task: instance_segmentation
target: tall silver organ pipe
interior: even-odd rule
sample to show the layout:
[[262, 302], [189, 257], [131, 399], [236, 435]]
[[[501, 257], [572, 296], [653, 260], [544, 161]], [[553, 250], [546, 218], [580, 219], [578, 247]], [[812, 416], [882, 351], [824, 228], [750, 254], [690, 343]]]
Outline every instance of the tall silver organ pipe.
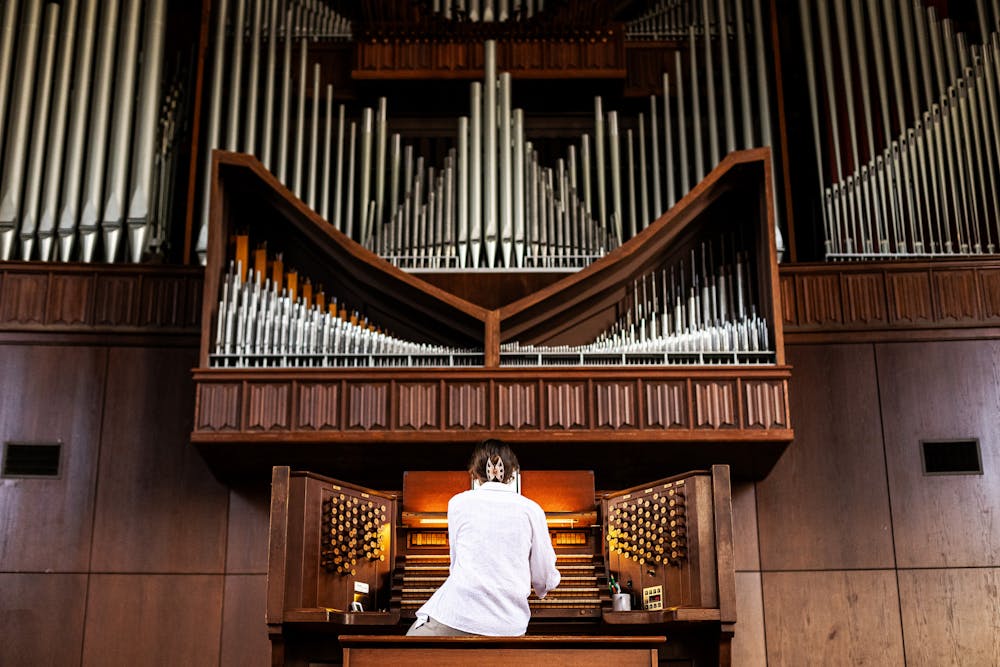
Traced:
[[122, 17], [118, 55], [118, 70], [115, 82], [115, 101], [109, 148], [111, 152], [108, 167], [105, 201], [101, 226], [103, 234], [105, 262], [114, 262], [118, 252], [124, 218], [126, 214], [128, 151], [132, 128], [132, 114], [135, 97], [134, 87], [139, 35], [141, 0], [125, 0], [125, 10]]
[[48, 251], [51, 240], [48, 234], [40, 234], [39, 246], [43, 259], [49, 259], [56, 250], [60, 261], [69, 261], [73, 250], [78, 219], [85, 156], [84, 152], [87, 127], [91, 76], [93, 69], [93, 58], [98, 8], [98, 0], [86, 0], [80, 17], [79, 36], [75, 58], [74, 88], [77, 92], [71, 114], [63, 175], [62, 197], [57, 225], [58, 247]]
[[[37, 233], [38, 258], [46, 262], [51, 256], [57, 221], [60, 188], [62, 183], [63, 154], [66, 141], [66, 131], [69, 113], [70, 89], [75, 43], [77, 30], [76, 26], [78, 6], [77, 0], [69, 0], [63, 3], [61, 27], [59, 40], [60, 50], [56, 67], [48, 144], [46, 152], [49, 157], [45, 170], [44, 183]], [[22, 247], [22, 257], [31, 258], [31, 252], [25, 252]], [[2, 130], [0, 130], [0, 146], [2, 146]], [[4, 102], [0, 92], [0, 106]], [[4, 122], [0, 114], [0, 128]]]
[[51, 98], [52, 82], [60, 7], [56, 4], [47, 4], [45, 12], [41, 41], [41, 52], [39, 56], [38, 79], [38, 90], [33, 111], [35, 118], [25, 185], [24, 200], [20, 231], [22, 260], [30, 259], [34, 245], [40, 201], [44, 156], [48, 126], [47, 122]]
[[36, 71], [37, 48], [41, 26], [42, 0], [26, 0], [22, 17], [17, 61], [11, 100], [10, 125], [7, 132], [3, 173], [0, 177], [0, 260], [10, 260], [13, 251], [17, 225], [22, 212], [22, 191], [27, 163], [30, 115]]

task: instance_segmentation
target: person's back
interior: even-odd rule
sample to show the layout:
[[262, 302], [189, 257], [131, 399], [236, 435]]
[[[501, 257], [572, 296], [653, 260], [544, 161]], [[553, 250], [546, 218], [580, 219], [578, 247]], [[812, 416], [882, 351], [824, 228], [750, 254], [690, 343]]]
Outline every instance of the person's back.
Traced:
[[[508, 481], [514, 473], [508, 466], [506, 475], [501, 463], [499, 476], [479, 475], [480, 479], [494, 479], [482, 483], [478, 489], [457, 494], [448, 503], [448, 520], [451, 563], [449, 578], [417, 613], [418, 620], [409, 634], [468, 634], [503, 636], [524, 634], [531, 615], [527, 599], [533, 587], [538, 597], [543, 597], [560, 582], [543, 510], [533, 501], [521, 496], [509, 485], [495, 479]], [[501, 447], [509, 466], [516, 466], [516, 459], [506, 446], [492, 445]], [[469, 471], [475, 473], [477, 456]]]

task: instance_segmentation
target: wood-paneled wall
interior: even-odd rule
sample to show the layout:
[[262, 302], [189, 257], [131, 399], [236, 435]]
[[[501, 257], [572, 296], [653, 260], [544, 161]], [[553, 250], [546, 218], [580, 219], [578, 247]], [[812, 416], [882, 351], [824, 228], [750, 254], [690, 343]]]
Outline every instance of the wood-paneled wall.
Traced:
[[[738, 626], [733, 646], [735, 665], [1000, 665], [1000, 645], [994, 625], [1000, 613], [1000, 523], [994, 521], [1000, 510], [1000, 339], [954, 341], [791, 345], [786, 354], [794, 373], [790, 393], [797, 438], [764, 481], [734, 489], [734, 522], [739, 541], [750, 542], [755, 521], [759, 548], [756, 560], [749, 543], [737, 547]], [[921, 465], [920, 439], [979, 438], [983, 464], [983, 475], [924, 475]]]
[[190, 370], [198, 361], [195, 347], [46, 345], [42, 334], [38, 345], [0, 345], [0, 440], [42, 440], [63, 442], [62, 475], [57, 479], [0, 479], [0, 665], [267, 665], [270, 656], [264, 617], [268, 491], [265, 482], [256, 488], [232, 490], [217, 482], [190, 443], [194, 393]]
[[[738, 620], [733, 663], [741, 666], [819, 664], [938, 665], [1000, 664], [1000, 644], [988, 620], [1000, 614], [1000, 536], [991, 518], [1000, 513], [997, 472], [1000, 450], [1000, 342], [993, 340], [795, 345], [789, 349], [797, 438], [765, 481], [734, 483]], [[43, 338], [38, 344], [0, 345], [0, 439], [60, 439], [64, 444], [64, 469], [59, 480], [0, 480], [0, 664], [266, 665], [270, 653], [264, 622], [268, 497], [267, 484], [228, 489], [214, 479], [191, 445], [193, 347], [94, 345], [46, 345]], [[920, 438], [979, 437], [985, 474], [968, 476], [924, 476], [920, 467]]]

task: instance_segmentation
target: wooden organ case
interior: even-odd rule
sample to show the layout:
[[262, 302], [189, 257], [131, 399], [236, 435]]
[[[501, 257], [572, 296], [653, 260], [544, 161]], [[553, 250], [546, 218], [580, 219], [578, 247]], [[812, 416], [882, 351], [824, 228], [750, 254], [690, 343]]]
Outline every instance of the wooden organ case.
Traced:
[[[450, 24], [452, 40], [417, 40], [398, 32], [382, 2], [357, 40], [354, 79], [481, 79], [470, 85], [470, 118], [457, 118], [457, 132], [422, 128], [422, 119], [406, 119], [420, 141], [453, 138], [444, 162], [392, 170], [409, 199], [384, 196], [388, 167], [372, 155], [372, 107], [363, 114], [359, 188], [353, 186], [354, 161], [348, 168], [346, 219], [336, 193], [333, 217], [316, 214], [316, 193], [296, 175], [290, 188], [252, 154], [213, 152], [202, 323], [193, 442], [223, 478], [272, 475], [267, 610], [273, 664], [347, 663], [366, 653], [387, 661], [417, 659], [404, 635], [418, 609], [449, 573], [447, 501], [470, 485], [465, 463], [475, 442], [492, 437], [511, 443], [522, 465], [521, 491], [544, 509], [563, 582], [543, 600], [529, 599], [532, 617], [525, 641], [475, 645], [484, 650], [548, 646], [566, 664], [616, 664], [614, 644], [636, 648], [642, 665], [659, 659], [693, 665], [729, 664], [729, 645], [736, 627], [730, 476], [753, 480], [765, 476], [792, 438], [778, 283], [771, 153], [766, 147], [732, 152], [695, 174], [693, 188], [648, 214], [630, 191], [631, 227], [620, 195], [634, 176], [633, 131], [643, 152], [643, 119], [624, 120], [619, 143], [617, 112], [607, 112], [607, 128], [597, 97], [593, 162], [582, 134], [578, 170], [574, 151], [547, 166], [568, 136], [539, 129], [533, 151], [521, 109], [511, 109], [511, 77], [619, 79], [627, 73], [623, 33], [565, 33], [565, 44], [533, 40], [533, 29], [553, 31], [556, 23]], [[610, 197], [614, 215], [598, 219], [575, 193], [577, 175]], [[374, 148], [386, 143], [384, 102], [380, 99]], [[554, 5], [569, 22], [586, 2]], [[628, 171], [616, 153], [601, 157], [604, 145], [628, 151]], [[619, 589], [630, 593], [631, 611], [614, 604]], [[422, 660], [456, 643], [429, 644]], [[609, 24], [611, 7], [598, 4], [600, 21]], [[396, 135], [391, 163], [405, 154]], [[498, 194], [502, 226], [490, 211]], [[420, 25], [441, 27], [430, 15]], [[327, 138], [332, 107], [327, 94]]]
[[[631, 240], [579, 271], [544, 278], [515, 274], [413, 275], [390, 265], [324, 222], [250, 156], [215, 152], [201, 366], [194, 372], [197, 388], [194, 442], [222, 478], [258, 474], [273, 467], [267, 615], [276, 664], [302, 664], [311, 659], [338, 660], [337, 637], [403, 635], [415, 611], [447, 573], [446, 503], [469, 483], [464, 466], [474, 443], [488, 436], [511, 442], [525, 468], [524, 493], [545, 508], [566, 581], [548, 599], [532, 602], [531, 636], [546, 633], [558, 637], [666, 635], [660, 657], [687, 659], [691, 665], [728, 664], [729, 642], [736, 628], [730, 475], [749, 480], [764, 476], [793, 437], [787, 408], [790, 370], [784, 363], [771, 212], [769, 151], [762, 149], [733, 153], [677, 205]], [[573, 350], [615, 321], [648, 273], [696, 256], [711, 237], [742, 238], [745, 282], [772, 341], [759, 353], [659, 352], [640, 357], [604, 352], [592, 358]], [[330, 364], [320, 353], [284, 353], [274, 359], [220, 347], [220, 317], [237, 259], [280, 281], [281, 263], [313, 281], [312, 301], [322, 303], [319, 285], [359, 310], [352, 315], [440, 347], [422, 365], [355, 355]], [[509, 300], [497, 309], [474, 304], [433, 283], [458, 291], [502, 293]], [[610, 577], [633, 592], [634, 611], [613, 611]], [[249, 259], [251, 242], [281, 255]], [[592, 473], [559, 473], [569, 466]]]

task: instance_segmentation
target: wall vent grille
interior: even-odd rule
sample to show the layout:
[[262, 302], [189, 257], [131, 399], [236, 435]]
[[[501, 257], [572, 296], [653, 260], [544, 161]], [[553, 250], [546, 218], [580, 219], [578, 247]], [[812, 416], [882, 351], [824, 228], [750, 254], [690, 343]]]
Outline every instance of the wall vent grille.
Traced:
[[952, 440], [921, 440], [921, 454], [924, 474], [929, 475], [962, 474], [983, 474], [982, 461], [978, 439], [956, 439]]
[[61, 453], [62, 443], [5, 442], [3, 453], [2, 478], [58, 478], [60, 474]]

